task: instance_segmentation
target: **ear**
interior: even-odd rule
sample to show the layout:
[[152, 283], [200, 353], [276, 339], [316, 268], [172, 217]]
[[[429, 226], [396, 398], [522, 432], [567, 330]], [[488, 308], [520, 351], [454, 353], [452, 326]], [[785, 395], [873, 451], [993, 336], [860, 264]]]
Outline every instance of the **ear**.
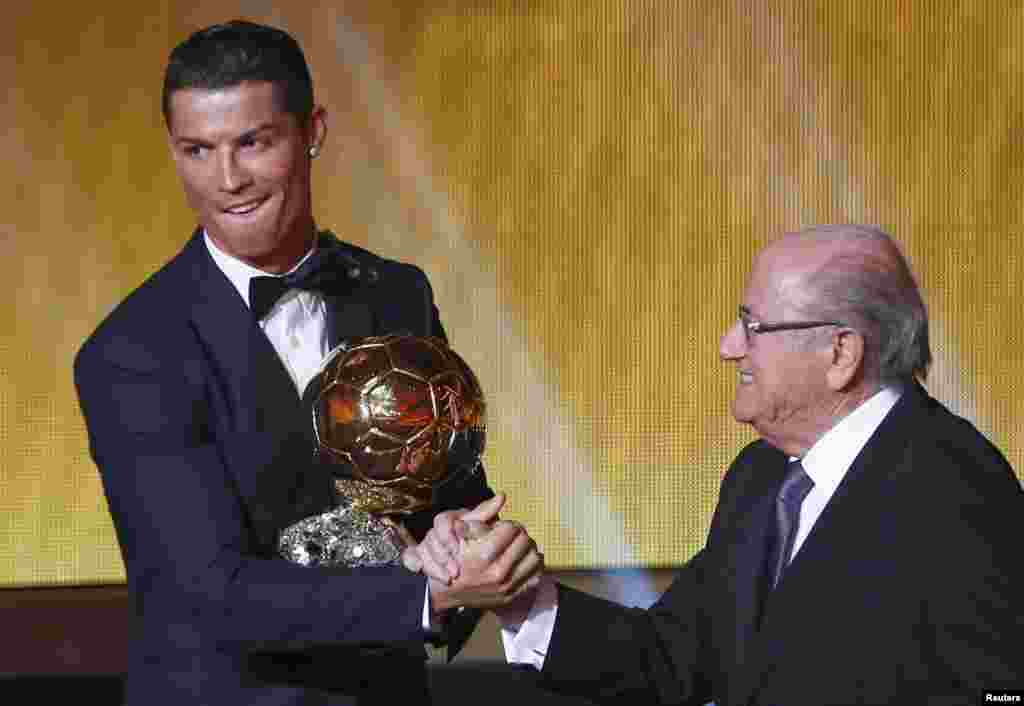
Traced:
[[309, 147], [315, 147], [317, 152], [321, 152], [327, 135], [327, 111], [321, 104], [314, 107], [310, 116], [307, 131], [309, 138]]
[[864, 362], [865, 344], [863, 336], [853, 329], [840, 328], [833, 338], [831, 352], [832, 358], [826, 374], [826, 380], [830, 389], [837, 392], [846, 389], [862, 375]]

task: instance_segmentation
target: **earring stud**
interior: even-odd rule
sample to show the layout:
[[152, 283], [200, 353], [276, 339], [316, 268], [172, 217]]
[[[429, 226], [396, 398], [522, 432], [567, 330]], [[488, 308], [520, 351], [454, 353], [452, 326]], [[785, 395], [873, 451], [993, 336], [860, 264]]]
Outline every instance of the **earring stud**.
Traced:
[[315, 145], [311, 145], [308, 149], [308, 153], [310, 158], [316, 158], [319, 153], [319, 148]]

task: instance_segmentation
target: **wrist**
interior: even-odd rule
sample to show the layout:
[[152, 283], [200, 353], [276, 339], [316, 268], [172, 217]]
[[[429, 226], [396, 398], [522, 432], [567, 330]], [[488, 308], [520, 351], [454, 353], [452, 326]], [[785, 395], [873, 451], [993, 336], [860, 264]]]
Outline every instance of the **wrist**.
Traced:
[[492, 610], [502, 627], [507, 630], [518, 631], [521, 625], [527, 618], [536, 600], [538, 591], [536, 587], [523, 592], [512, 601], [506, 605], [493, 608]]
[[432, 616], [441, 619], [451, 610], [458, 607], [457, 603], [446, 585], [432, 578], [428, 578], [429, 603]]

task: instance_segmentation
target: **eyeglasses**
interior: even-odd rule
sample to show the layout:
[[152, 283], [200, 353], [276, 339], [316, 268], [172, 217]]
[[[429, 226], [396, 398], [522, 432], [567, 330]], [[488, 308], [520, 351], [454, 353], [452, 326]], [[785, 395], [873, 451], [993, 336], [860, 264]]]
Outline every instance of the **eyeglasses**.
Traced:
[[845, 324], [835, 321], [817, 321], [764, 323], [753, 318], [748, 308], [741, 305], [738, 309], [738, 316], [743, 328], [747, 343], [750, 343], [752, 335], [781, 331], [806, 329], [829, 326], [844, 326]]

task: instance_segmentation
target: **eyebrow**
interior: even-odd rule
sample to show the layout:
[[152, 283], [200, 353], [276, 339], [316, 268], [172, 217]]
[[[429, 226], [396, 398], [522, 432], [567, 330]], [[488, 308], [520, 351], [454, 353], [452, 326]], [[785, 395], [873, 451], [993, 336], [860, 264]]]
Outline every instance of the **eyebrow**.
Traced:
[[[276, 123], [271, 122], [267, 122], [245, 131], [231, 140], [232, 142], [237, 143], [255, 137], [262, 132], [275, 131], [278, 127]], [[184, 135], [175, 138], [175, 142], [179, 144], [197, 145], [206, 147], [213, 146], [210, 142], [201, 138]]]
[[278, 127], [276, 123], [263, 123], [256, 127], [246, 131], [233, 140], [237, 142], [252, 138], [263, 132], [271, 131], [275, 131]]

